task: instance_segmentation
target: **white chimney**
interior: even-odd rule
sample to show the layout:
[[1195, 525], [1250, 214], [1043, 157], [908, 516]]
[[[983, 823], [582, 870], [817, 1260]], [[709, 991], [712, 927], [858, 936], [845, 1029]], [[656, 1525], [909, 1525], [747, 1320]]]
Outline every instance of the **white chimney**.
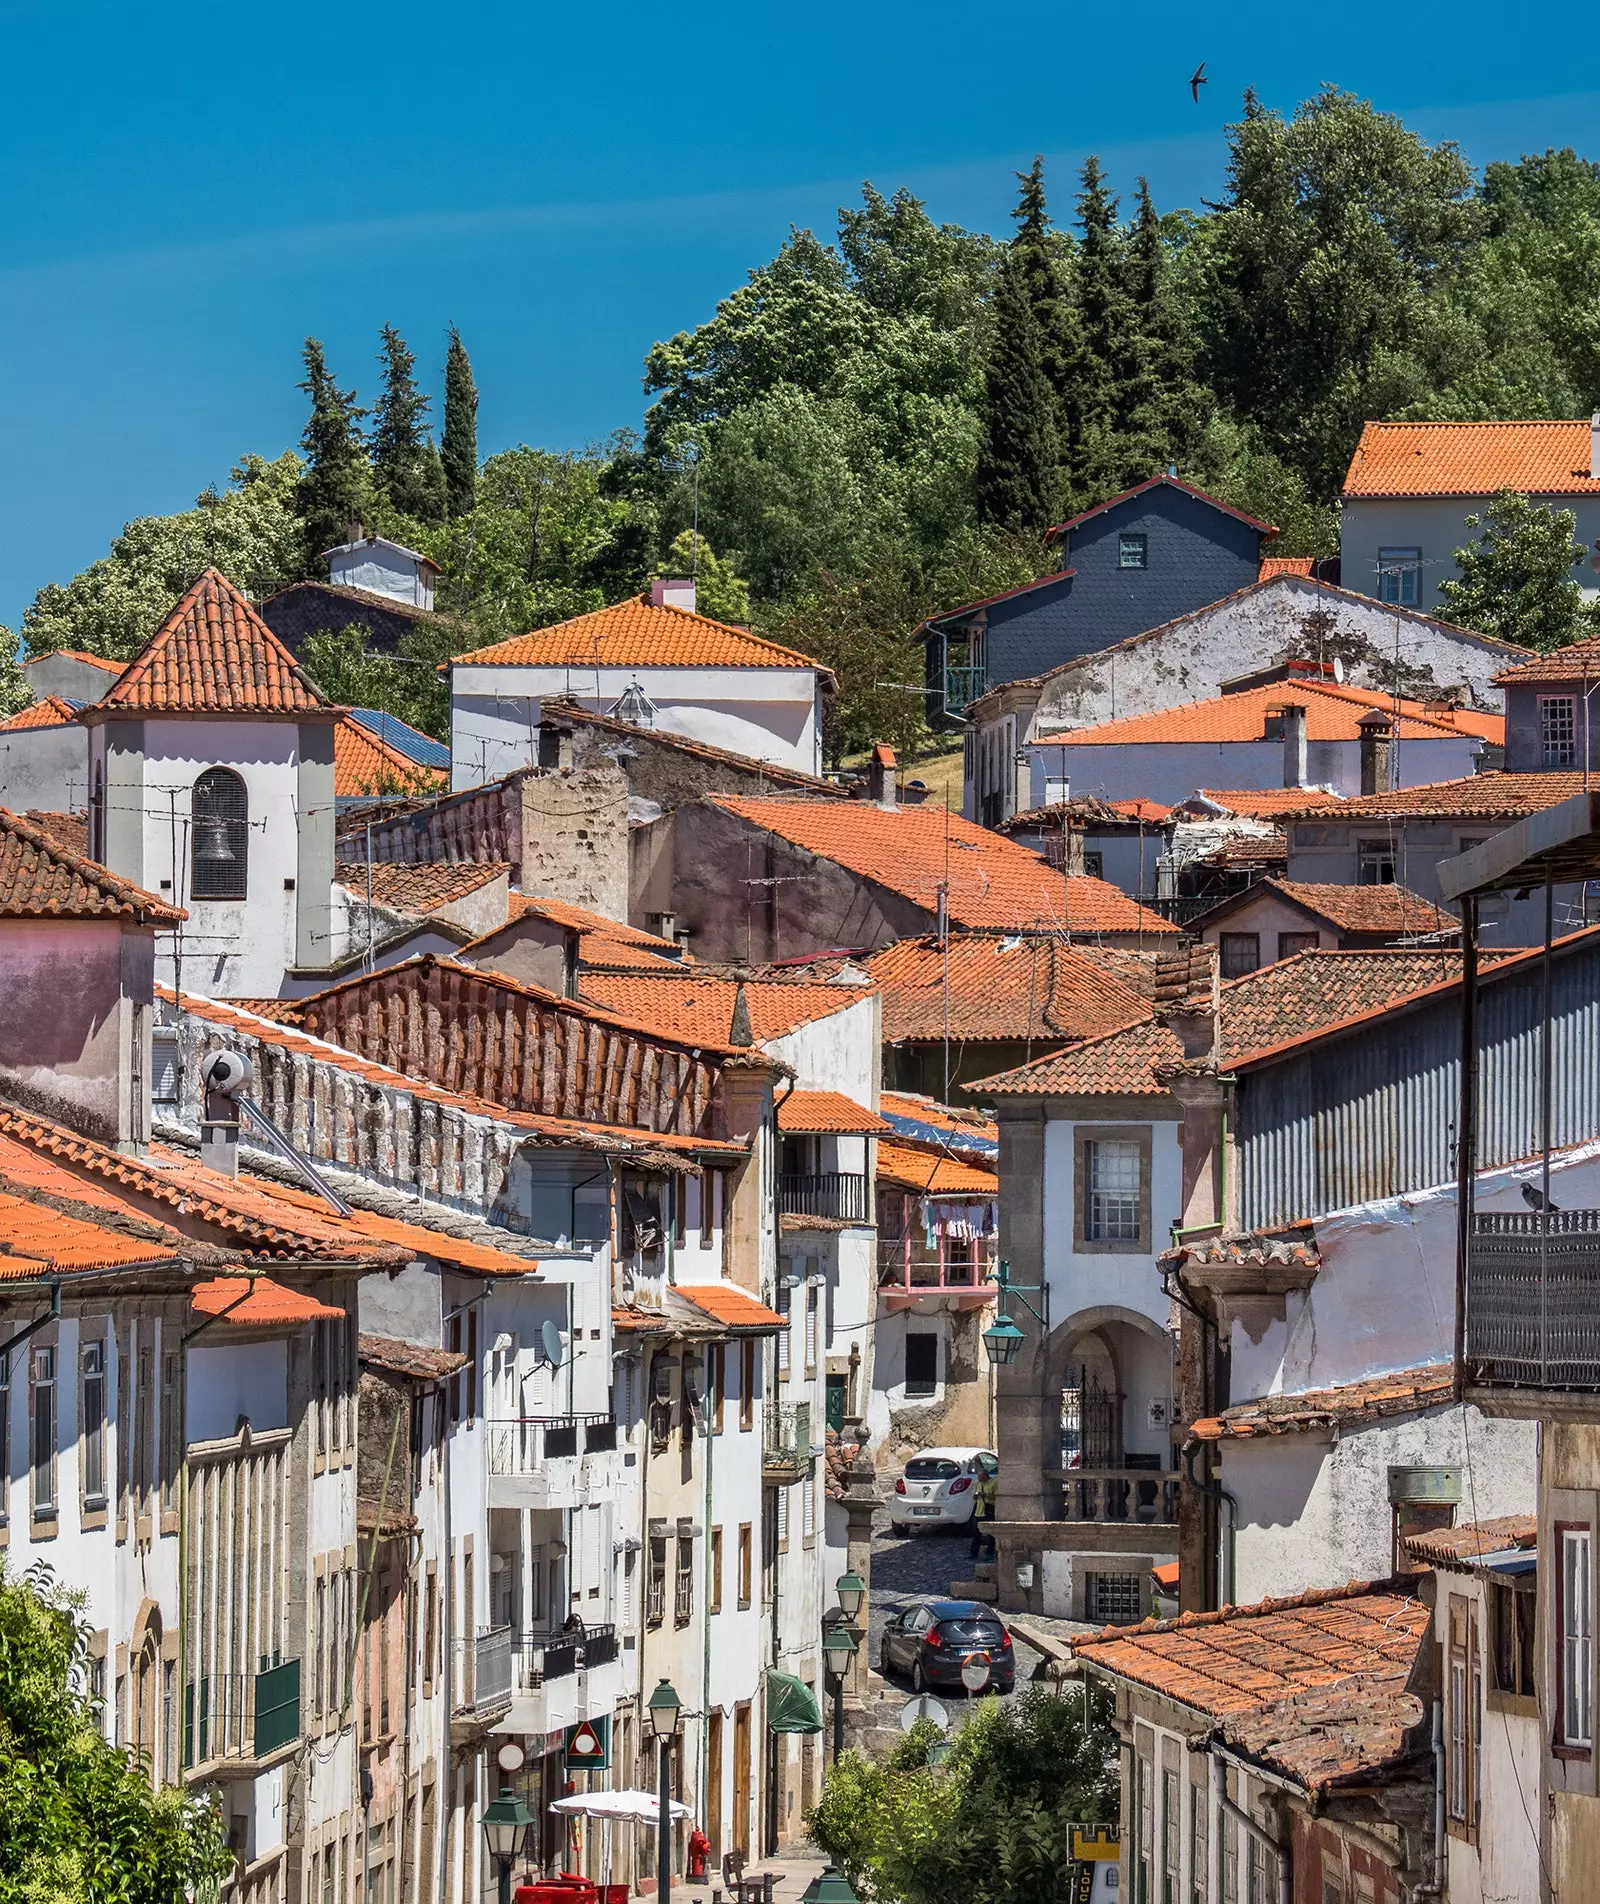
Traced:
[[1304, 787], [1307, 783], [1307, 709], [1304, 705], [1287, 704], [1281, 709], [1284, 754], [1283, 765], [1283, 783], [1286, 788]]
[[1591, 415], [1590, 432], [1590, 478], [1600, 479], [1600, 410]]
[[692, 613], [697, 612], [696, 583], [692, 578], [655, 578], [651, 584], [651, 606], [675, 608]]

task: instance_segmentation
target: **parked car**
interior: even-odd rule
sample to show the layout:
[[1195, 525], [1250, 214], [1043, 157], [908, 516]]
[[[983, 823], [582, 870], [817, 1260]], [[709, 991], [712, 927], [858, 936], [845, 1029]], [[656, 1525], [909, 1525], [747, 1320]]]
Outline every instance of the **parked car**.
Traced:
[[971, 1522], [979, 1499], [981, 1483], [998, 1475], [998, 1455], [987, 1449], [954, 1447], [926, 1449], [907, 1462], [889, 1503], [892, 1532], [904, 1536], [913, 1526], [936, 1525], [963, 1527]]
[[939, 1600], [910, 1604], [891, 1617], [881, 1638], [879, 1668], [885, 1679], [897, 1672], [907, 1675], [918, 1694], [933, 1688], [963, 1688], [962, 1667], [970, 1659], [986, 1660], [991, 1671], [988, 1683], [977, 1690], [1009, 1694], [1015, 1686], [1015, 1661], [1011, 1637], [995, 1609], [975, 1601]]

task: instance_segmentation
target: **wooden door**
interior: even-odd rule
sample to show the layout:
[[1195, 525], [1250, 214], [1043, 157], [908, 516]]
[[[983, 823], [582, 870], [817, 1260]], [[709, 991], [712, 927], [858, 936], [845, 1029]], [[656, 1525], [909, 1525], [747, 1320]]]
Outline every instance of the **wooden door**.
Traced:
[[749, 1858], [750, 1844], [751, 1750], [751, 1706], [747, 1702], [735, 1708], [733, 1787], [734, 1816], [732, 1823], [734, 1848], [741, 1858]]
[[710, 1842], [712, 1866], [719, 1865], [723, 1849], [722, 1796], [723, 1762], [723, 1712], [714, 1709], [709, 1716], [708, 1731], [705, 1815], [707, 1836]]

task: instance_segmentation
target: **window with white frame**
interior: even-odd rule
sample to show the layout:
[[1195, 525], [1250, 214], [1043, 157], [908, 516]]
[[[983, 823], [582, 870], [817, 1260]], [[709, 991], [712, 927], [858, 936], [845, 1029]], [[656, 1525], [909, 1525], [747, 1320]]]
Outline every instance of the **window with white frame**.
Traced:
[[1143, 570], [1148, 568], [1148, 535], [1140, 532], [1124, 532], [1118, 536], [1118, 565], [1121, 570]]
[[1378, 559], [1379, 599], [1386, 603], [1415, 606], [1419, 598], [1419, 580], [1421, 561], [1421, 547], [1380, 548]]
[[1593, 1631], [1592, 1626], [1592, 1533], [1590, 1527], [1566, 1525], [1560, 1528], [1559, 1622], [1560, 1638], [1560, 1696], [1557, 1731], [1558, 1743], [1567, 1750], [1585, 1752], [1592, 1748]]
[[1576, 699], [1570, 695], [1543, 695], [1538, 698], [1538, 704], [1543, 765], [1547, 768], [1573, 767], [1577, 761], [1576, 723]]
[[1085, 1235], [1091, 1241], [1140, 1241], [1141, 1169], [1141, 1147], [1136, 1141], [1101, 1141], [1086, 1142], [1087, 1191], [1084, 1224]]

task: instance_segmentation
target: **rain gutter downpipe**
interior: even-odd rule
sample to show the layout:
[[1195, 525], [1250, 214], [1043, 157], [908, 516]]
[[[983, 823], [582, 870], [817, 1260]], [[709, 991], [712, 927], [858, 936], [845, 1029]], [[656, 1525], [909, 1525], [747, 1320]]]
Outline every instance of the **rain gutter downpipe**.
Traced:
[[1216, 1481], [1202, 1480], [1195, 1470], [1195, 1461], [1205, 1445], [1192, 1436], [1183, 1447], [1184, 1476], [1198, 1493], [1226, 1505], [1228, 1512], [1226, 1555], [1227, 1582], [1225, 1592], [1219, 1587], [1219, 1607], [1236, 1604], [1237, 1580], [1237, 1539], [1239, 1512], [1236, 1497]]
[[1277, 1904], [1293, 1904], [1293, 1868], [1291, 1851], [1246, 1810], [1229, 1798], [1226, 1788], [1226, 1767], [1232, 1762], [1241, 1773], [1249, 1770], [1228, 1754], [1220, 1743], [1214, 1741], [1209, 1748], [1213, 1797], [1220, 1812], [1233, 1820], [1238, 1827], [1263, 1846], [1277, 1861]]

